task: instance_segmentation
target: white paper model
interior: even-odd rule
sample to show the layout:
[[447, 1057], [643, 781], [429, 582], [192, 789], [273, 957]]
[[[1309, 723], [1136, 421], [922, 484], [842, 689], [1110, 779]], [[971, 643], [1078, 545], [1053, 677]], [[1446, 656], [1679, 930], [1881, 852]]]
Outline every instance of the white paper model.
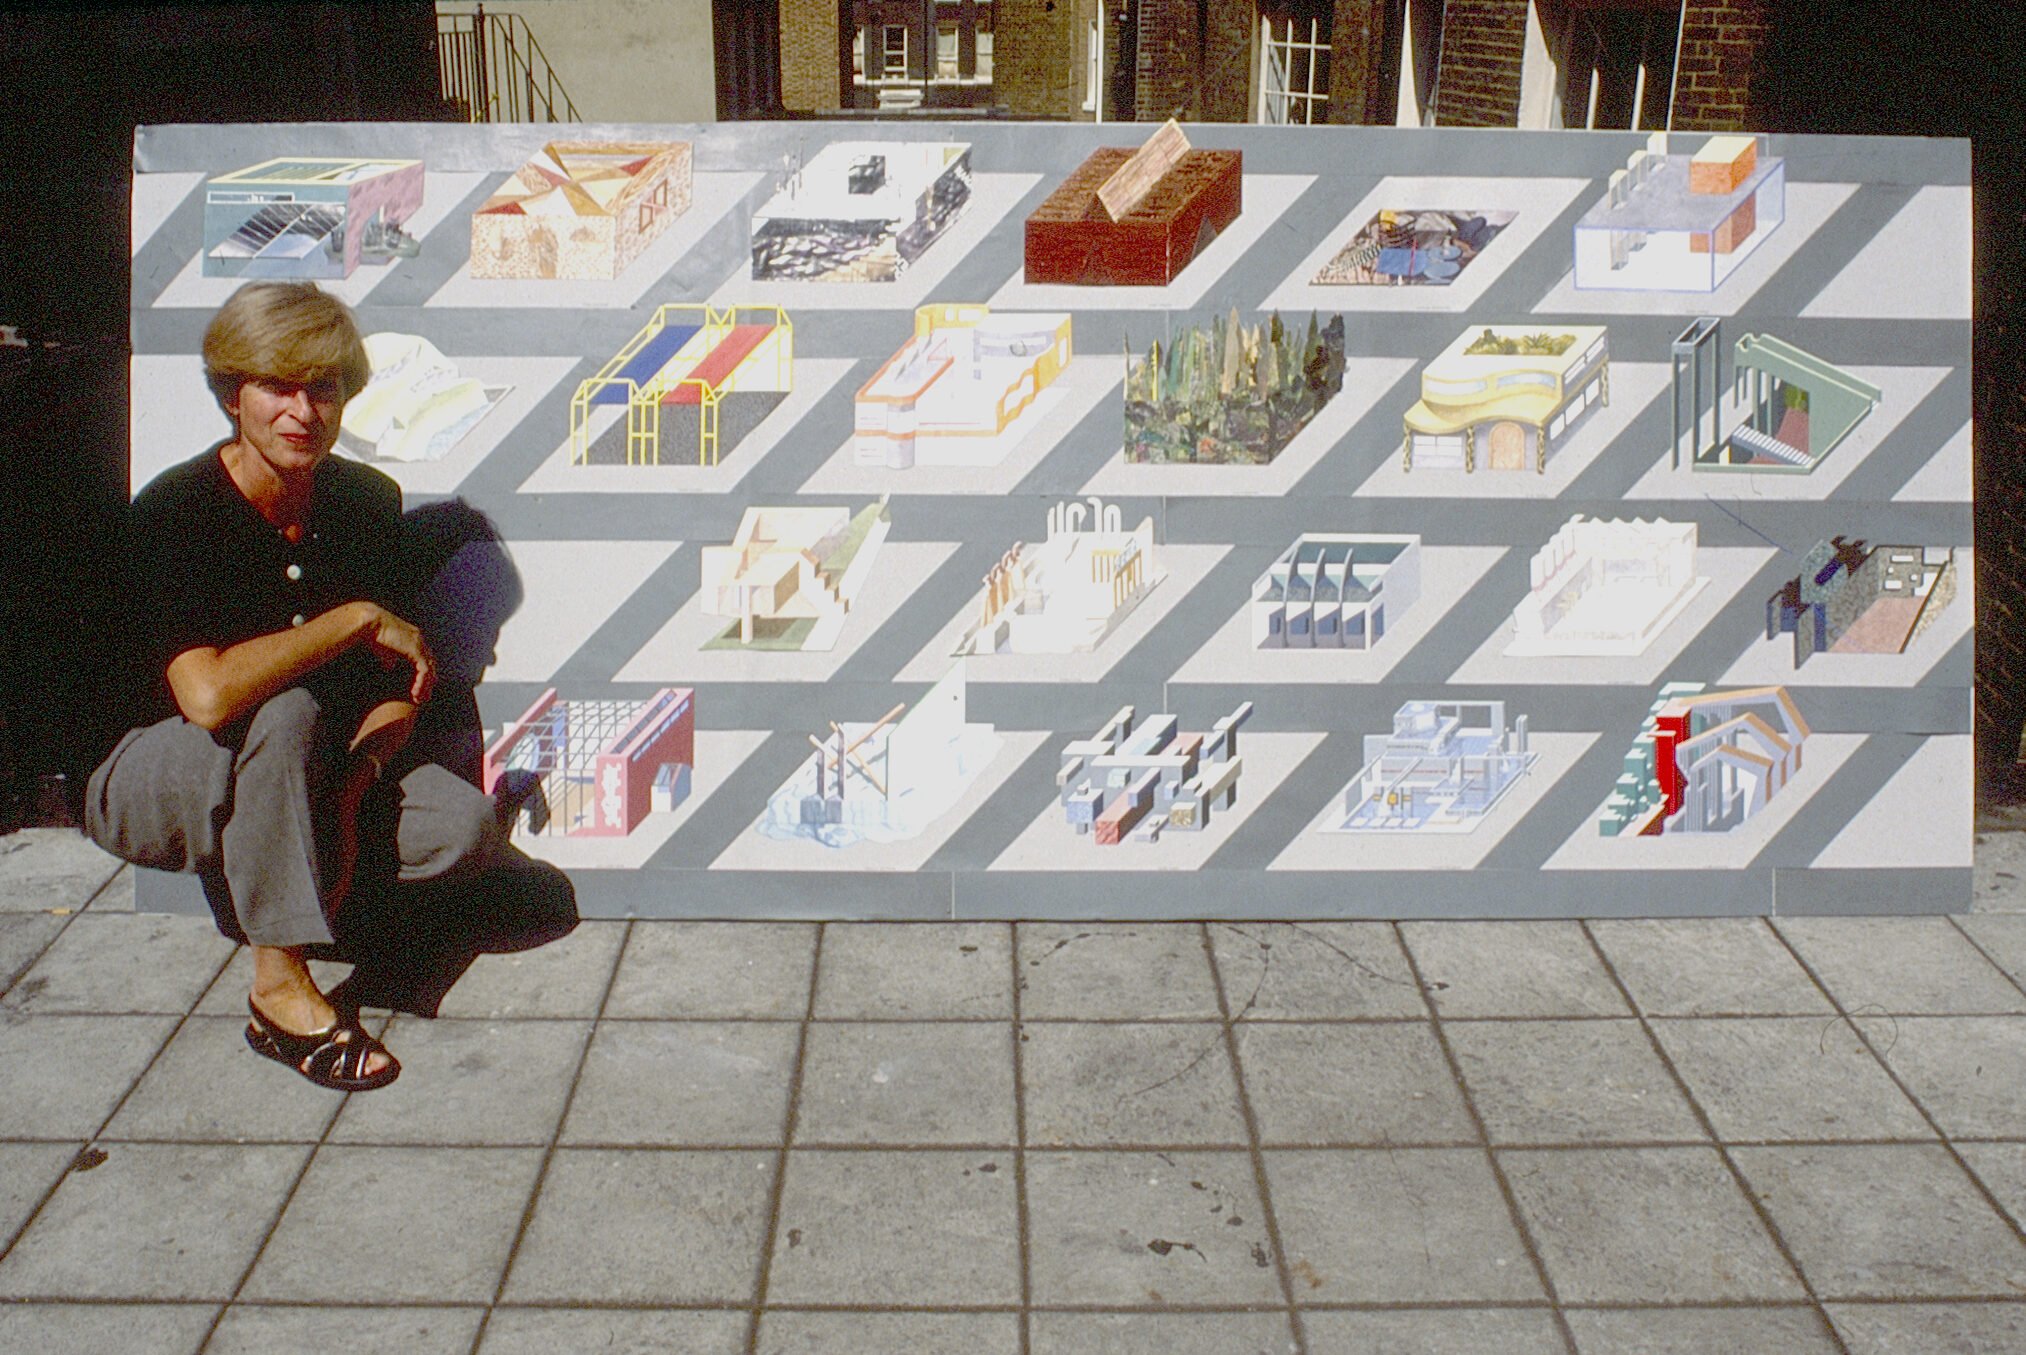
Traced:
[[1038, 396], [1066, 367], [1071, 357], [1071, 320], [1067, 312], [993, 314], [984, 305], [932, 305], [917, 309], [914, 335], [857, 392], [853, 456], [857, 465], [903, 469], [916, 465], [994, 465], [1010, 445], [1003, 436], [1030, 410]]
[[1528, 748], [1526, 716], [1517, 717], [1508, 730], [1503, 701], [1434, 702], [1412, 700], [1398, 708], [1390, 735], [1367, 735], [1364, 741], [1365, 765], [1342, 792], [1342, 818], [1322, 826], [1325, 832], [1470, 832], [1539, 757]]
[[1660, 520], [1594, 520], [1577, 513], [1530, 561], [1530, 590], [1513, 611], [1515, 637], [1504, 653], [1515, 656], [1597, 656], [1641, 654], [1710, 581], [1696, 575], [1697, 526]]
[[862, 841], [889, 842], [914, 838], [952, 807], [1003, 745], [990, 724], [966, 723], [964, 670], [961, 661], [911, 708], [899, 706], [875, 723], [832, 723], [825, 737], [810, 736], [817, 749], [771, 798], [754, 831], [776, 840], [808, 839], [836, 848]]
[[852, 602], [866, 581], [891, 524], [885, 499], [855, 514], [842, 507], [797, 508], [757, 507], [746, 509], [732, 545], [703, 547], [701, 554], [701, 603], [705, 614], [739, 619], [736, 637], [728, 633], [706, 646], [821, 651], [833, 648]]
[[1395, 624], [1418, 597], [1421, 565], [1420, 537], [1328, 534], [1307, 534], [1300, 536], [1254, 583], [1249, 615], [1254, 649], [1308, 648], [1368, 649], [1382, 638], [1388, 625]]
[[1153, 524], [1150, 516], [1129, 532], [1122, 529], [1121, 510], [1094, 497], [1086, 502], [1063, 501], [1049, 511], [1047, 540], [1034, 548], [1018, 542], [988, 571], [978, 621], [965, 631], [955, 654], [1061, 654], [1092, 651], [1166, 575], [1154, 559]]
[[1701, 683], [1666, 683], [1624, 761], [1614, 789], [1599, 816], [1599, 833], [1609, 837], [1729, 832], [1756, 814], [1801, 771], [1804, 744], [1811, 729], [1782, 685], [1707, 692]]
[[443, 457], [511, 388], [488, 388], [474, 378], [465, 377], [428, 339], [409, 334], [379, 331], [363, 338], [370, 371], [369, 383], [344, 406], [339, 447], [353, 457], [405, 462], [435, 461]]

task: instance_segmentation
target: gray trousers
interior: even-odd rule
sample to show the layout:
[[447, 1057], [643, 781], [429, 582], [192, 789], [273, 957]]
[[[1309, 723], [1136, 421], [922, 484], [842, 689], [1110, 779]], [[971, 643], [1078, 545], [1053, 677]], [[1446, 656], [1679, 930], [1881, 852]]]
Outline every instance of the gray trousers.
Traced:
[[[333, 941], [322, 900], [329, 884], [334, 838], [330, 797], [354, 728], [337, 728], [311, 691], [293, 687], [269, 699], [241, 729], [214, 734], [177, 716], [128, 733], [87, 780], [85, 831], [100, 846], [125, 860], [152, 868], [200, 873], [217, 910], [222, 889], [248, 943], [286, 947]], [[375, 826], [369, 819], [391, 814], [398, 879], [408, 883], [483, 871], [505, 838], [491, 798], [441, 766], [426, 762], [368, 796], [358, 826], [362, 855], [370, 850]]]

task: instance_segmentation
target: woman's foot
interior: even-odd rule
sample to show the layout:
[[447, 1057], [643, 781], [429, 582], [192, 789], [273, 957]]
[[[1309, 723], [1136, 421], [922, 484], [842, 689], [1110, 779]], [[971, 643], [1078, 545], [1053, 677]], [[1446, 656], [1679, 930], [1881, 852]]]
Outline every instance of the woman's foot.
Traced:
[[[302, 956], [297, 948], [254, 946], [255, 975], [249, 1000], [255, 1024], [263, 1028], [258, 1032], [296, 1041], [335, 1038], [346, 1025], [356, 1025], [356, 1015], [341, 1021], [341, 1015], [317, 987]], [[398, 1062], [373, 1040], [374, 1052], [367, 1055], [355, 1075], [369, 1079], [399, 1068]], [[257, 1033], [249, 1027], [249, 1039]]]

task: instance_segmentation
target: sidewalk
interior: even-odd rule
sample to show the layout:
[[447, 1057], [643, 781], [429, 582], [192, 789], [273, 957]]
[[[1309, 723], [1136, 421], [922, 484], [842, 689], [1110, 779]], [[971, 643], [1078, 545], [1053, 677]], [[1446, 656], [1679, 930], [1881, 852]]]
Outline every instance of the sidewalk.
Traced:
[[35, 829], [0, 839], [0, 1351], [481, 1355], [590, 1351], [1090, 1355], [1740, 1353], [2026, 1351], [2026, 911], [2026, 844], [2026, 832], [1980, 840], [1977, 912], [1957, 918], [1258, 925], [829, 925], [594, 921], [542, 952], [481, 959], [433, 1022], [396, 1018], [385, 1035], [405, 1069], [393, 1088], [348, 1099], [310, 1087], [243, 1046], [247, 963], [201, 919], [134, 914], [130, 873], [70, 832]]

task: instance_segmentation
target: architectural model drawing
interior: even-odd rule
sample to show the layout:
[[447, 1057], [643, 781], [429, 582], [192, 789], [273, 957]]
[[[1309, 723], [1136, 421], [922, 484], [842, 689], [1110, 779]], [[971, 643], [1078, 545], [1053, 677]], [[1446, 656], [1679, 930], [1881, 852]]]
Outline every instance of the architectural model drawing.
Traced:
[[425, 165], [419, 160], [281, 157], [211, 179], [205, 186], [203, 275], [252, 278], [338, 279], [349, 277], [361, 262], [382, 263], [417, 253], [417, 243], [400, 228], [423, 203]]
[[1692, 470], [1806, 475], [1815, 469], [1879, 402], [1881, 389], [1782, 340], [1761, 334], [1745, 334], [1732, 351], [1732, 402], [1741, 407], [1745, 418], [1726, 435], [1722, 428], [1722, 343], [1720, 318], [1700, 317], [1671, 344], [1673, 435], [1669, 462], [1678, 467], [1684, 439], [1689, 443]]
[[1125, 706], [1088, 739], [1075, 740], [1063, 749], [1057, 780], [1066, 820], [1078, 835], [1090, 834], [1098, 846], [1116, 845], [1129, 835], [1134, 842], [1153, 843], [1168, 831], [1198, 832], [1209, 825], [1212, 810], [1234, 806], [1241, 769], [1237, 733], [1253, 712], [1252, 702], [1244, 702], [1205, 733], [1183, 733], [1174, 715], [1154, 715], [1136, 729], [1134, 707]]
[[571, 458], [574, 465], [592, 461], [592, 411], [602, 407], [623, 407], [625, 420], [625, 462], [631, 465], [662, 465], [663, 412], [689, 420], [688, 409], [694, 409], [696, 461], [699, 465], [717, 465], [721, 452], [719, 430], [721, 411], [730, 399], [744, 399], [770, 410], [793, 385], [793, 327], [785, 313], [777, 306], [715, 307], [690, 303], [671, 303], [659, 306], [647, 323], [593, 376], [580, 383], [571, 402]]
[[1130, 531], [1124, 529], [1120, 507], [1094, 498], [1087, 502], [1063, 501], [1049, 511], [1046, 539], [1036, 547], [1016, 542], [988, 572], [976, 622], [966, 630], [955, 654], [1062, 654], [1093, 651], [1165, 576], [1157, 561], [1152, 517], [1146, 517]]
[[526, 801], [514, 831], [524, 835], [614, 837], [631, 834], [649, 813], [670, 811], [689, 795], [694, 769], [695, 707], [691, 688], [662, 688], [646, 700], [560, 700], [552, 687], [505, 729], [483, 756], [483, 789]]
[[1890, 654], [1903, 652], [1955, 600], [1959, 574], [1952, 548], [1887, 545], [1874, 547], [1839, 536], [1816, 544], [1804, 558], [1801, 572], [1766, 603], [1766, 638], [1792, 634], [1796, 669], [1813, 654], [1823, 652]]
[[754, 280], [785, 279], [842, 282], [892, 282], [953, 225], [969, 203], [972, 186], [969, 142], [832, 142], [791, 172], [785, 184], [752, 218], [751, 275]]
[[1340, 314], [1321, 327], [1312, 313], [1304, 332], [1288, 328], [1276, 312], [1262, 325], [1244, 326], [1234, 308], [1225, 319], [1180, 330], [1165, 346], [1156, 340], [1136, 364], [1130, 358], [1125, 393], [1125, 460], [1136, 463], [1269, 464], [1342, 387], [1345, 368], [1345, 326]]
[[1392, 733], [1364, 737], [1365, 764], [1341, 794], [1341, 815], [1323, 823], [1322, 832], [1470, 832], [1540, 756], [1528, 748], [1526, 716], [1520, 716], [1508, 726], [1503, 701], [1414, 701], [1405, 702], [1394, 715]]
[[1531, 468], [1540, 474], [1564, 434], [1589, 409], [1609, 403], [1609, 377], [1606, 332], [1602, 326], [1560, 326], [1544, 331], [1525, 326], [1493, 325], [1468, 328], [1424, 368], [1421, 399], [1405, 414], [1403, 468], [1515, 471]]
[[1649, 836], [1662, 834], [1727, 832], [1759, 813], [1801, 768], [1802, 747], [1810, 731], [1785, 687], [1771, 686], [1711, 692], [1698, 682], [1664, 684], [1631, 750], [1598, 822], [1603, 836]]
[[902, 702], [872, 724], [830, 722], [827, 734], [809, 736], [816, 751], [772, 796], [754, 831], [772, 839], [807, 839], [840, 849], [861, 841], [891, 842], [916, 837], [933, 821], [951, 809], [1003, 744], [990, 724], [966, 723], [964, 670], [961, 661], [912, 707]]
[[1529, 656], [1640, 655], [1709, 581], [1696, 575], [1697, 525], [1656, 520], [1596, 520], [1577, 513], [1530, 561], [1530, 590], [1513, 611], [1515, 637], [1506, 654]]
[[675, 141], [553, 141], [526, 163], [472, 215], [470, 265], [472, 277], [519, 279], [614, 279], [691, 204], [691, 143]]
[[1386, 209], [1377, 213], [1311, 280], [1318, 285], [1446, 285], [1453, 281], [1516, 216], [1513, 211]]
[[1025, 222], [1024, 277], [1029, 284], [1164, 285], [1172, 281], [1242, 210], [1242, 153], [1193, 149], [1179, 125], [1171, 119], [1138, 148], [1104, 147], [1094, 150]]
[[371, 380], [344, 405], [338, 448], [352, 457], [401, 462], [435, 461], [443, 457], [511, 388], [503, 386], [489, 387], [465, 375], [428, 340], [417, 335], [378, 331], [364, 336]]
[[859, 389], [855, 403], [854, 460], [859, 465], [904, 469], [917, 465], [987, 465], [1005, 446], [997, 440], [1031, 408], [1040, 393], [1063, 372], [1071, 357], [1071, 318], [1066, 312], [992, 313], [987, 306], [943, 304], [918, 308], [913, 336]]
[[1252, 644], [1255, 649], [1371, 649], [1421, 595], [1421, 538], [1417, 536], [1379, 536], [1306, 533], [1296, 539], [1253, 584], [1249, 609]]
[[1574, 227], [1574, 283], [1577, 288], [1685, 292], [1713, 292], [1785, 218], [1785, 160], [1765, 154], [1762, 137], [1727, 135], [1710, 137], [1692, 154], [1669, 154], [1666, 132], [1655, 132], [1643, 150], [1633, 152], [1624, 169], [1613, 171], [1605, 197], [1583, 214]]
[[868, 577], [892, 523], [885, 498], [855, 514], [843, 507], [756, 507], [745, 510], [733, 542], [727, 546], [705, 546], [701, 552], [701, 597], [704, 613], [737, 620], [707, 648], [736, 647], [769, 650], [828, 650], [834, 645], [852, 603]]

